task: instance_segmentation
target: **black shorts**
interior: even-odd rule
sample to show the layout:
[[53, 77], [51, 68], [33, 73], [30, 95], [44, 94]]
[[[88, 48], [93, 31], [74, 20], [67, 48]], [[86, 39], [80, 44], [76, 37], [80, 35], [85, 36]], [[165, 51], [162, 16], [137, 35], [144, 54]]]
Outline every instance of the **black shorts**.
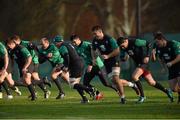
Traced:
[[86, 72], [88, 71], [85, 72], [84, 77], [83, 84], [89, 86], [90, 83], [92, 79], [96, 76], [98, 76], [100, 80], [103, 84], [104, 86], [105, 84], [105, 86], [109, 84], [108, 82], [108, 78], [105, 67], [100, 68], [96, 66], [93, 66], [92, 70], [90, 71], [92, 72]]
[[75, 61], [77, 62], [72, 63], [68, 66], [71, 66], [69, 68], [70, 78], [78, 78], [82, 76], [83, 75], [84, 65], [83, 61], [81, 59], [79, 60]]
[[[29, 70], [27, 72], [29, 73], [38, 72], [39, 64], [34, 64], [32, 61], [31, 64], [29, 66], [27, 70]], [[20, 77], [24, 76], [23, 75], [22, 70], [24, 66], [25, 65], [18, 65], [19, 70], [20, 74]]]
[[170, 80], [175, 78], [180, 77], [180, 68], [170, 68], [172, 69], [167, 69], [169, 70], [169, 74], [168, 79]]
[[108, 74], [112, 72], [112, 68], [115, 67], [120, 67], [120, 62], [115, 60], [111, 60], [109, 61], [104, 61], [104, 63], [107, 73]]
[[64, 66], [63, 64], [58, 64], [54, 67], [55, 71], [57, 71], [58, 72], [62, 70]]
[[[11, 64], [13, 63], [9, 62], [7, 69], [7, 72], [10, 73], [12, 72], [12, 65]], [[2, 59], [0, 59], [0, 70], [3, 69], [4, 65], [4, 60]]]
[[7, 68], [7, 72], [10, 73], [12, 73], [12, 63], [9, 63]]
[[39, 70], [39, 64], [37, 64], [31, 63], [29, 67], [28, 66], [28, 71], [31, 73], [40, 71]]
[[3, 69], [4, 65], [4, 60], [0, 58], [0, 70]]

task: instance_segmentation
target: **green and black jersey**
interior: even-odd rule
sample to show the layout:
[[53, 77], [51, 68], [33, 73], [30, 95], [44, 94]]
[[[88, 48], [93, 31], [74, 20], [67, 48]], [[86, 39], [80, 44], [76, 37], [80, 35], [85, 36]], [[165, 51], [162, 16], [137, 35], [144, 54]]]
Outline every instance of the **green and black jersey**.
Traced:
[[144, 65], [143, 61], [145, 57], [149, 57], [150, 55], [150, 50], [149, 43], [145, 40], [140, 39], [136, 39], [132, 38], [133, 39], [128, 39], [128, 47], [125, 49], [121, 49], [120, 53], [121, 55], [119, 56], [125, 55], [125, 52], [133, 59], [137, 66], [141, 66], [143, 63]]
[[38, 58], [38, 56], [37, 56], [35, 51], [32, 47], [32, 43], [28, 41], [22, 40], [21, 41], [20, 45], [21, 45], [27, 48], [31, 54], [33, 63], [36, 64], [38, 64], [39, 63]]
[[[46, 49], [41, 48], [39, 49], [39, 53], [40, 57], [42, 57], [49, 61], [54, 68], [57, 64], [63, 64], [64, 61], [62, 57], [59, 52], [58, 48], [53, 44], [50, 44], [48, 48]], [[46, 56], [50, 53], [52, 53], [52, 56], [53, 57], [49, 58]]]
[[70, 74], [70, 78], [78, 78], [82, 76], [84, 67], [83, 61], [76, 51], [73, 45], [70, 43], [63, 42], [60, 47], [59, 50], [64, 59], [64, 66], [68, 68]]
[[6, 51], [5, 45], [4, 47], [3, 43], [0, 42], [0, 59], [4, 58], [4, 57], [7, 52]]
[[[160, 47], [162, 48], [158, 47], [155, 43], [153, 47], [156, 49], [156, 56], [158, 56], [161, 60], [162, 62], [166, 63], [170, 62], [176, 58], [178, 54], [179, 56], [180, 54], [180, 42], [173, 40], [171, 41], [167, 41], [167, 43], [166, 47]], [[169, 71], [169, 79], [172, 79], [176, 77], [180, 76], [180, 62], [179, 62], [175, 64], [169, 68], [168, 67]]]
[[[118, 48], [118, 45], [115, 39], [114, 38], [107, 35], [104, 35], [103, 39], [101, 40], [97, 40], [99, 39], [94, 38], [92, 42], [92, 47], [94, 51], [98, 50], [99, 51], [101, 55], [102, 55], [106, 54], [105, 55], [109, 54], [114, 50]], [[109, 64], [111, 64], [113, 66], [117, 64], [119, 64], [119, 56], [116, 56], [112, 57], [108, 59], [104, 60], [104, 62], [105, 66]]]
[[16, 45], [16, 46], [12, 51], [12, 55], [14, 55], [14, 58], [18, 65], [21, 66], [25, 65], [26, 62], [28, 57], [32, 57], [30, 53], [27, 48], [21, 45]]
[[91, 51], [93, 50], [91, 50], [92, 48], [91, 43], [86, 41], [82, 41], [80, 45], [76, 47], [75, 47], [77, 52], [84, 60], [86, 65], [98, 66], [96, 67], [101, 68], [104, 66], [103, 62], [99, 56], [96, 58], [95, 63], [94, 65], [93, 60], [93, 59]]
[[64, 65], [69, 68], [72, 66], [73, 66], [78, 62], [82, 62], [81, 58], [80, 57], [77, 53], [73, 45], [70, 43], [63, 42], [59, 49], [60, 54], [61, 54], [64, 59]]
[[1, 70], [3, 66], [4, 68], [4, 58], [7, 53], [6, 50], [5, 46], [0, 42], [0, 68]]

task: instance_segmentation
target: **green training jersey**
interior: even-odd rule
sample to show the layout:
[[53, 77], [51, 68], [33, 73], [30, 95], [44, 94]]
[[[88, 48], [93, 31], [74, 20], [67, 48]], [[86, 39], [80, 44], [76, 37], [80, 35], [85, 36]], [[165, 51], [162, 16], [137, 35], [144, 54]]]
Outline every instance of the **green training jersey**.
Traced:
[[63, 45], [59, 48], [60, 55], [61, 54], [63, 57], [64, 55], [69, 53], [67, 47]]
[[[119, 46], [118, 45], [115, 39], [114, 38], [107, 35], [104, 35], [103, 39], [101, 40], [96, 39], [98, 38], [94, 38], [92, 42], [92, 47], [95, 52], [95, 54], [102, 55], [107, 55], [111, 53], [116, 49], [118, 49]], [[117, 55], [110, 58], [106, 59], [104, 59], [103, 62], [106, 67], [110, 66], [112, 67], [119, 66], [119, 55]]]
[[119, 56], [123, 58], [126, 52], [132, 59], [133, 59], [136, 64], [136, 65], [140, 65], [144, 64], [144, 59], [145, 57], [149, 57], [151, 52], [149, 47], [149, 43], [145, 40], [133, 38], [130, 39], [129, 37], [128, 42], [128, 47], [125, 49], [121, 49], [120, 53], [121, 55]]
[[33, 63], [38, 64], [39, 63], [38, 59], [38, 55], [37, 57], [36, 53], [34, 49], [30, 47], [30, 42], [28, 41], [22, 40], [20, 44], [21, 45], [27, 48], [31, 54]]
[[161, 47], [163, 48], [158, 47], [155, 43], [154, 46], [155, 49], [156, 47], [156, 55], [160, 57], [159, 58], [165, 62], [166, 63], [167, 63], [175, 59], [178, 54], [179, 56], [180, 52], [180, 42], [173, 40], [171, 41], [167, 41], [167, 43], [166, 47]]
[[0, 42], [0, 58], [3, 58], [4, 57], [6, 53], [6, 49], [4, 45]]
[[94, 38], [92, 44], [94, 50], [99, 49], [99, 50], [101, 53], [102, 54], [108, 54], [112, 52], [113, 50], [118, 48], [119, 47], [115, 39], [109, 36], [105, 35], [104, 36], [103, 40], [96, 40], [98, 39]]
[[18, 44], [15, 48], [15, 50], [14, 48], [12, 53], [15, 55], [14, 57], [18, 65], [22, 66], [23, 65], [26, 63], [28, 57], [32, 57], [30, 53], [26, 47], [19, 45]]
[[[180, 55], [180, 42], [173, 40], [171, 41], [167, 41], [167, 43], [165, 47], [159, 47], [155, 44], [154, 43], [154, 47], [156, 50], [156, 55], [160, 58], [162, 62], [167, 63], [173, 61], [175, 59], [176, 59], [177, 56]], [[180, 62], [179, 62], [175, 64], [170, 67], [168, 67], [169, 73], [169, 79], [173, 79], [180, 76]]]
[[[39, 49], [39, 51], [40, 55], [44, 55], [42, 56], [46, 57], [47, 60], [51, 63], [53, 67], [57, 65], [55, 64], [63, 64], [64, 61], [60, 54], [58, 49], [54, 44], [50, 44], [48, 48], [46, 49], [42, 49], [44, 48]], [[52, 57], [50, 58], [49, 58], [46, 56], [50, 53], [52, 53]]]
[[[76, 47], [76, 50], [78, 54], [82, 57], [83, 57], [84, 61], [85, 61], [86, 65], [93, 65], [94, 66], [92, 61], [93, 61], [92, 55], [91, 52], [91, 43], [86, 41], [82, 41], [80, 45]], [[100, 68], [104, 66], [103, 62], [100, 58], [99, 55], [96, 59], [95, 66], [98, 66]]]

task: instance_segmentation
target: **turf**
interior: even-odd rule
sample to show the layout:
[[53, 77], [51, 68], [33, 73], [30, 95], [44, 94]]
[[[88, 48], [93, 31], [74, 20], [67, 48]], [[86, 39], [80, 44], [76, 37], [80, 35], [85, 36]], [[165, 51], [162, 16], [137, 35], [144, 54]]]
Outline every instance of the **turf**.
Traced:
[[[52, 119], [56, 118], [61, 119], [130, 119], [134, 118], [139, 119], [180, 119], [180, 104], [175, 103], [170, 103], [166, 95], [156, 89], [149, 86], [145, 83], [143, 83], [145, 90], [145, 94], [147, 98], [144, 104], [135, 104], [137, 97], [135, 93], [132, 89], [126, 87], [125, 90], [127, 100], [127, 104], [123, 105], [119, 103], [119, 98], [115, 92], [110, 89], [106, 88], [97, 82], [96, 85], [104, 95], [104, 99], [97, 101], [92, 101], [91, 99], [89, 104], [81, 104], [79, 95], [73, 90], [68, 86], [64, 84], [64, 88], [66, 93], [66, 97], [62, 100], [56, 100], [55, 98], [58, 93], [55, 87], [51, 88], [52, 93], [50, 99], [46, 100], [43, 98], [43, 94], [38, 88], [38, 99], [35, 101], [31, 101], [27, 99], [28, 94], [26, 89], [20, 88], [22, 91], [22, 96], [15, 96], [13, 100], [9, 100], [5, 99], [0, 100], [0, 118], [3, 119], [7, 118], [10, 119], [37, 119], [44, 118]], [[165, 82], [162, 83], [166, 86], [168, 85]], [[177, 95], [174, 95], [177, 102]]]

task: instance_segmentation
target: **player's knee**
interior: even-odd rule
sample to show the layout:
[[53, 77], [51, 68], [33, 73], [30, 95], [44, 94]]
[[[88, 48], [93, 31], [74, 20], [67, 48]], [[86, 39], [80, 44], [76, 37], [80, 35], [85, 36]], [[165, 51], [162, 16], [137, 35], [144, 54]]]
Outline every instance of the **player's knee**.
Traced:
[[140, 79], [138, 77], [133, 75], [132, 78], [133, 81], [138, 81]]
[[25, 84], [28, 85], [32, 84], [31, 83], [31, 79], [27, 79], [26, 77], [25, 82]]
[[55, 74], [51, 74], [51, 79], [53, 80], [57, 79], [57, 75]]
[[148, 81], [148, 84], [151, 86], [155, 86], [156, 82], [154, 81]]
[[14, 81], [9, 81], [9, 85], [10, 87], [14, 86]]
[[114, 82], [118, 82], [119, 80], [119, 76], [117, 75], [113, 75], [112, 78]]
[[0, 79], [0, 84], [4, 82], [4, 80]]
[[180, 88], [179, 90], [175, 85], [174, 87], [170, 89], [174, 92], [180, 92]]

